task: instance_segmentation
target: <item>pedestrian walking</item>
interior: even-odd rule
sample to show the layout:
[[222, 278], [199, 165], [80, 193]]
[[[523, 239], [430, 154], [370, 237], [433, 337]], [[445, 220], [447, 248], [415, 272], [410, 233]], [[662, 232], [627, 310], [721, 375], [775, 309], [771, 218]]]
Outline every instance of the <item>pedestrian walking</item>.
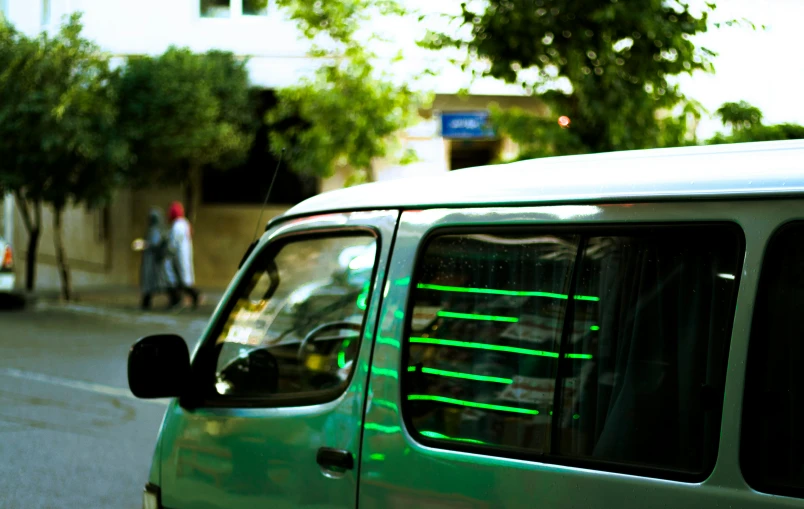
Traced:
[[148, 228], [144, 241], [140, 272], [141, 306], [142, 310], [150, 310], [153, 295], [165, 292], [170, 293], [173, 285], [171, 275], [169, 271], [168, 246], [168, 238], [164, 226], [164, 220], [161, 210], [154, 208], [149, 211]]
[[191, 297], [194, 309], [199, 305], [200, 295], [195, 286], [193, 258], [192, 228], [185, 216], [183, 205], [179, 202], [173, 202], [169, 209], [169, 219], [171, 224], [168, 244], [171, 255], [171, 262], [175, 279], [175, 284], [170, 302], [174, 306], [178, 304], [183, 296], [187, 294]]

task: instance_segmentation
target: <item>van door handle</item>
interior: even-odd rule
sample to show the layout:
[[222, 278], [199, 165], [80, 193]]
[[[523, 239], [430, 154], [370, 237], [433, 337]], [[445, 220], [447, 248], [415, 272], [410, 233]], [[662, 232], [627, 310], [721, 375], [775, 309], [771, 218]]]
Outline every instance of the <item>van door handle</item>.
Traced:
[[350, 470], [354, 468], [354, 462], [353, 455], [348, 451], [323, 447], [317, 451], [317, 462], [323, 469]]

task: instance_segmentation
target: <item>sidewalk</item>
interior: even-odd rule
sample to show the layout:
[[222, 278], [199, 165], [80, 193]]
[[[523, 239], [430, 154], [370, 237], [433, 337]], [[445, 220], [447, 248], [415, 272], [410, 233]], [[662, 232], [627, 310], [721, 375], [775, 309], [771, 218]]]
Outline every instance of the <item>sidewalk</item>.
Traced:
[[197, 309], [193, 309], [188, 300], [176, 310], [167, 310], [168, 298], [164, 295], [154, 296], [151, 311], [141, 311], [139, 290], [135, 287], [116, 287], [84, 288], [74, 290], [74, 297], [69, 303], [62, 301], [59, 291], [37, 291], [32, 295], [25, 295], [26, 306], [47, 305], [75, 305], [119, 311], [124, 311], [141, 314], [168, 315], [180, 314], [190, 317], [206, 318], [210, 316], [223, 296], [223, 290], [200, 290], [203, 297], [202, 303]]

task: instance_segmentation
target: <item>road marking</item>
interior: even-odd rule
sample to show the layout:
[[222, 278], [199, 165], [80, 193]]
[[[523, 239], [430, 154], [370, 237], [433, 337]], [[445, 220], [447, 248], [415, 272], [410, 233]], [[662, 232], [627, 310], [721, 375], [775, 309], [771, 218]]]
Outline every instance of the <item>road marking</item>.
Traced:
[[0, 376], [7, 376], [9, 377], [46, 383], [63, 387], [86, 391], [104, 395], [129, 399], [141, 402], [153, 403], [165, 406], [170, 401], [167, 399], [140, 399], [133, 395], [128, 389], [57, 377], [38, 373], [19, 370], [11, 368], [0, 368]]

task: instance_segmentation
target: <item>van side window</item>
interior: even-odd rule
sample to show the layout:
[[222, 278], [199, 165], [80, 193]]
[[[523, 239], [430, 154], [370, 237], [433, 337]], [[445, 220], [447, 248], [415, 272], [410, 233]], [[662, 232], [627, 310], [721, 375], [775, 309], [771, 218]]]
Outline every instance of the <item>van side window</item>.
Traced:
[[804, 328], [801, 321], [804, 298], [804, 223], [796, 222], [782, 228], [771, 240], [765, 253], [754, 310], [747, 362], [741, 438], [741, 468], [747, 482], [756, 490], [775, 494], [804, 497], [804, 389], [804, 371], [800, 363], [804, 356]]
[[214, 379], [209, 391], [213, 400], [254, 399], [275, 405], [292, 404], [300, 398], [332, 399], [345, 388], [354, 369], [367, 307], [376, 258], [376, 239], [369, 235], [294, 239], [269, 247], [252, 263], [233, 301], [233, 306], [215, 341]]
[[682, 226], [580, 231], [575, 235], [496, 233], [449, 234], [430, 238], [417, 268], [403, 387], [406, 421], [420, 439], [435, 446], [463, 449], [494, 455], [509, 455], [615, 471], [652, 470], [658, 477], [700, 477], [713, 467], [717, 449], [726, 361], [742, 252], [742, 238], [729, 226]]

